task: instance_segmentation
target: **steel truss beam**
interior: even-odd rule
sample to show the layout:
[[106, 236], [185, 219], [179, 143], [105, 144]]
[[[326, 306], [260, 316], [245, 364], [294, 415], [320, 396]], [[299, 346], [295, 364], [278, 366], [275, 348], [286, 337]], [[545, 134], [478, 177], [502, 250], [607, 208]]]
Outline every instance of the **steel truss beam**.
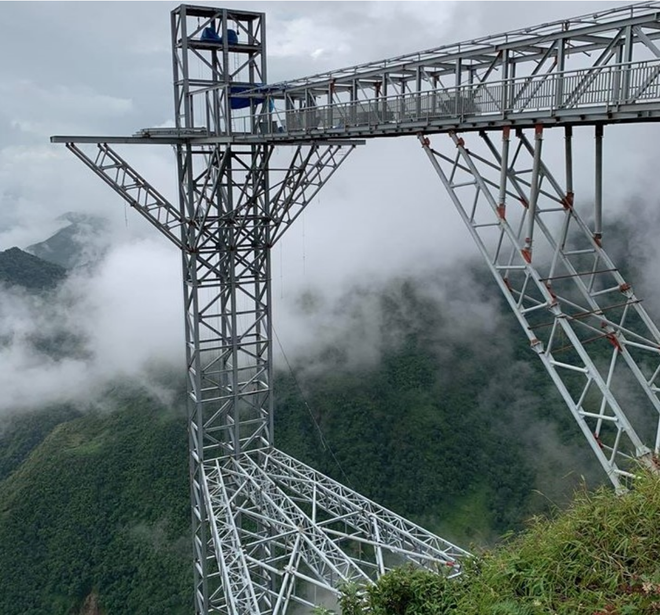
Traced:
[[453, 130], [468, 131], [507, 125], [530, 127], [539, 122], [554, 125], [577, 123], [604, 123], [660, 119], [660, 51], [657, 42], [660, 37], [660, 2], [646, 2], [436, 48], [398, 57], [256, 88], [243, 96], [255, 102], [266, 98], [260, 121], [252, 127], [235, 125], [235, 136], [248, 140], [262, 138], [266, 133], [271, 141], [292, 141], [315, 137], [372, 137]]
[[205, 495], [213, 530], [209, 549], [217, 558], [219, 573], [212, 588], [209, 613], [284, 614], [294, 603], [312, 608], [328, 595], [338, 598], [342, 585], [351, 582], [368, 583], [395, 565], [410, 561], [426, 568], [443, 571], [451, 576], [459, 573], [459, 559], [468, 556], [466, 552], [389, 511], [276, 449], [269, 449], [205, 463]]
[[[502, 130], [501, 144], [494, 143], [490, 133], [481, 132], [473, 150], [456, 133], [449, 134], [454, 153], [448, 154], [432, 148], [428, 137], [420, 136], [422, 146], [530, 342], [530, 346], [540, 358], [612, 483], [619, 489], [625, 488], [625, 480], [634, 470], [633, 459], [656, 469], [660, 437], [660, 334], [633, 291], [602, 247], [601, 204], [602, 126], [596, 129], [596, 163], [597, 197], [593, 218], [595, 227], [591, 229], [576, 209], [572, 181], [572, 129], [565, 129], [565, 180], [562, 184], [543, 159], [543, 126], [537, 126], [532, 137], [519, 130], [513, 139], [509, 128]], [[655, 450], [649, 449], [639, 434], [655, 433]]]

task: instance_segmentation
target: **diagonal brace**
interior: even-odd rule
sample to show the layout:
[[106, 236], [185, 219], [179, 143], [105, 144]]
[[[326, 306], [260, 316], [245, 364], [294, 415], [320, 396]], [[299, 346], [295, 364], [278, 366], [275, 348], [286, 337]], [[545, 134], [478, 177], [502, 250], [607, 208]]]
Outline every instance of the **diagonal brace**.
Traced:
[[[355, 148], [356, 144], [347, 145], [343, 144], [320, 144], [316, 143], [310, 146], [299, 146], [286, 173], [284, 178], [279, 185], [272, 201], [274, 205], [272, 213], [273, 221], [273, 231], [271, 245], [275, 244], [302, 212]], [[308, 152], [303, 151], [308, 147]]]
[[184, 224], [184, 220], [179, 211], [144, 178], [136, 171], [106, 143], [99, 143], [97, 156], [93, 159], [80, 149], [76, 143], [70, 142], [65, 146], [137, 211], [178, 247], [183, 249], [183, 244], [177, 233]]

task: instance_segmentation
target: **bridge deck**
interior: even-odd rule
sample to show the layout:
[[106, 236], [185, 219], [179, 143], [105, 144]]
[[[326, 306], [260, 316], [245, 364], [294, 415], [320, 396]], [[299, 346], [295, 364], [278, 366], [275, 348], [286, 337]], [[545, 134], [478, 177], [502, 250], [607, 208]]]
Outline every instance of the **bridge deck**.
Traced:
[[[317, 140], [348, 140], [439, 132], [486, 130], [506, 126], [525, 128], [540, 124], [548, 126], [656, 121], [660, 119], [660, 1], [644, 2], [441, 47], [274, 84], [256, 85], [258, 71], [240, 72], [254, 63], [256, 37], [230, 44], [201, 40], [198, 27], [185, 39], [200, 76], [190, 80], [177, 112], [178, 126], [185, 119], [186, 129], [144, 129], [132, 137], [116, 137], [117, 142], [225, 144], [236, 143], [302, 143]], [[218, 81], [218, 65], [239, 66], [226, 80]], [[221, 14], [222, 10], [189, 6], [192, 15]], [[77, 137], [55, 137], [54, 141], [78, 142]], [[102, 136], [86, 139], [102, 142]]]
[[239, 140], [307, 141], [311, 138], [369, 138], [435, 132], [480, 130], [501, 126], [528, 127], [540, 123], [551, 126], [556, 125], [656, 121], [660, 119], [660, 60], [611, 65], [587, 69], [449, 88], [442, 88], [414, 93], [353, 102], [345, 102], [293, 110], [278, 109], [278, 101], [269, 102], [271, 111], [263, 114], [255, 132], [243, 131], [240, 118], [234, 120], [234, 137]]
[[[235, 140], [298, 141], [331, 138], [369, 138], [431, 132], [481, 130], [506, 125], [525, 127], [539, 123], [551, 125], [654, 121], [660, 118], [660, 2], [643, 2], [449, 45], [252, 89], [243, 86], [227, 88], [210, 81], [191, 92], [192, 99], [205, 98], [207, 105], [215, 98], [218, 110], [231, 101], [232, 112], [224, 111], [224, 118], [199, 118], [212, 135], [230, 132]], [[242, 105], [252, 108], [236, 111]]]

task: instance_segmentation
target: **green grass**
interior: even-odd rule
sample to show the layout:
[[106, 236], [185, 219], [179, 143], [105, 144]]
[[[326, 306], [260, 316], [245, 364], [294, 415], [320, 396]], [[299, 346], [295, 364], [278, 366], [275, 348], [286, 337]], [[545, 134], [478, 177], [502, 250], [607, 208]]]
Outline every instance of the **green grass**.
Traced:
[[458, 610], [467, 614], [493, 612], [494, 608], [506, 609], [508, 604], [516, 603], [517, 612], [570, 614], [619, 613], [634, 613], [638, 614], [660, 612], [660, 475], [641, 474], [634, 490], [622, 496], [617, 496], [608, 488], [603, 488], [594, 493], [579, 492], [570, 508], [555, 519], [536, 518], [526, 532], [495, 552], [483, 554], [468, 569], [459, 589]]
[[[567, 511], [558, 514], [552, 519], [538, 517], [532, 520], [528, 528], [496, 549], [480, 553], [466, 563], [463, 574], [458, 580], [447, 582], [430, 573], [408, 570], [391, 572], [367, 591], [367, 598], [357, 608], [348, 601], [344, 612], [378, 615], [435, 615], [443, 613], [467, 615], [649, 615], [660, 613], [660, 475], [642, 472], [633, 490], [619, 497], [608, 487], [594, 492], [580, 491]], [[440, 597], [431, 601], [421, 598], [415, 592], [421, 585], [428, 586]]]

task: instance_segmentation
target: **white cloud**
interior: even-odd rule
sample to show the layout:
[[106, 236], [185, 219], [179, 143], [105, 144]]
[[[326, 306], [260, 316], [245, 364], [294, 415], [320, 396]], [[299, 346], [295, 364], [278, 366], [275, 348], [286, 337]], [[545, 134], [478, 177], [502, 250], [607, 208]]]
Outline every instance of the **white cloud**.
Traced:
[[36, 137], [44, 143], [54, 133], [98, 132], [99, 126], [102, 122], [111, 121], [128, 116], [133, 110], [133, 102], [129, 99], [111, 96], [96, 91], [90, 87], [58, 85], [46, 87], [29, 79], [7, 80], [0, 84], [0, 99], [3, 103], [0, 113], [14, 126], [23, 132], [28, 137]]
[[[135, 214], [120, 197], [61, 145], [10, 145], [0, 149], [0, 202], [2, 206], [0, 221], [0, 251], [15, 246], [23, 248], [47, 238], [64, 224], [56, 219], [66, 212], [75, 211], [107, 217], [110, 222], [108, 230], [119, 241], [132, 237], [148, 237], [158, 233], [140, 216]], [[175, 172], [175, 160], [171, 149], [166, 146], [151, 146], [119, 152], [125, 157], [157, 186], [163, 195], [176, 203]], [[96, 152], [94, 144], [82, 148], [92, 159]]]
[[94, 356], [93, 363], [101, 369], [108, 366], [117, 373], [125, 375], [135, 374], [153, 359], [169, 364], [177, 360], [183, 360], [183, 304], [180, 285], [180, 259], [175, 247], [154, 238], [122, 245], [112, 251], [91, 278], [82, 273], [73, 277], [68, 284], [69, 290], [77, 300], [68, 316], [68, 323], [72, 330], [80, 330], [89, 341], [89, 347]]
[[277, 23], [268, 41], [268, 47], [269, 56], [273, 58], [298, 58], [306, 56], [315, 60], [327, 54], [327, 50], [331, 50], [331, 59], [335, 61], [340, 60], [348, 55], [351, 50], [348, 35], [332, 24], [319, 24], [309, 17], [305, 17]]
[[[93, 279], [78, 279], [78, 290], [67, 287], [86, 309], [70, 313], [69, 326], [77, 326], [89, 336], [98, 358], [86, 366], [74, 362], [48, 363], [42, 371], [52, 376], [44, 387], [75, 381], [76, 373], [101, 377], [103, 357], [113, 369], [138, 369], [152, 356], [180, 356], [181, 324], [178, 257], [170, 245], [61, 145], [47, 144], [49, 134], [130, 134], [143, 126], [171, 126], [172, 106], [169, 46], [169, 13], [176, 3], [147, 3], [7, 3], [0, 26], [0, 54], [14, 58], [0, 87], [0, 144], [0, 249], [40, 242], [57, 229], [59, 214], [73, 210], [109, 216], [115, 249]], [[273, 293], [276, 304], [275, 320], [295, 345], [297, 332], [293, 305], [302, 290], [321, 288], [330, 302], [353, 283], [376, 282], [476, 254], [475, 248], [415, 138], [371, 141], [354, 153], [273, 252]], [[611, 6], [617, 2], [534, 3], [428, 2], [242, 2], [241, 9], [267, 11], [270, 79], [276, 81], [423, 49]], [[658, 178], [649, 162], [657, 159], [657, 143], [648, 126], [607, 128], [605, 144], [607, 214], [621, 210], [631, 189], [643, 184], [646, 192], [657, 191]], [[121, 151], [169, 199], [176, 200], [174, 160], [170, 148], [132, 147]], [[578, 198], [588, 206], [594, 188], [590, 178], [593, 153], [593, 132], [581, 130], [575, 156], [583, 172], [576, 174]], [[47, 53], [30, 44], [20, 56], [13, 52], [26, 42], [21, 24], [31, 23], [37, 31], [47, 23], [50, 35]], [[37, 357], [23, 344], [0, 356], [0, 361], [29, 373]], [[561, 134], [547, 140], [548, 161], [561, 151]], [[8, 320], [17, 326], [25, 321]]]
[[[49, 402], [64, 401], [87, 401], [118, 377], [148, 381], [151, 366], [177, 367], [183, 375], [183, 313], [180, 281], [180, 259], [175, 249], [154, 238], [117, 245], [95, 271], [79, 271], [70, 277], [59, 290], [45, 297], [37, 297], [12, 289], [5, 289], [0, 296], [0, 317], [3, 331], [12, 333], [0, 343], [0, 414]], [[46, 351], [34, 340], [44, 340], [55, 348]], [[61, 354], [64, 347], [75, 347], [75, 352]], [[76, 342], [62, 341], [62, 335]]]

